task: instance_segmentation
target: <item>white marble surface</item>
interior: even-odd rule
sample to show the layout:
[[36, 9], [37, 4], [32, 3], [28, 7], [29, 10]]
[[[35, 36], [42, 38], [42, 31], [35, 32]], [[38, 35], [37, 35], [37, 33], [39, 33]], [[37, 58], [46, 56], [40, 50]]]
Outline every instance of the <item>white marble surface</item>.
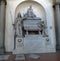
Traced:
[[[40, 51], [44, 48], [45, 42], [45, 38], [43, 38], [39, 35], [26, 35], [24, 39], [24, 51], [27, 53], [40, 53]], [[42, 48], [42, 49], [41, 50], [41, 48]]]
[[19, 54], [23, 53], [27, 54], [28, 53], [45, 53], [52, 52], [56, 52], [55, 48], [52, 46], [51, 40], [50, 39], [47, 43], [46, 38], [48, 37], [42, 37], [42, 35], [26, 35], [23, 41], [24, 46], [19, 48], [20, 47], [16, 47], [18, 48], [13, 51], [13, 54], [17, 54], [21, 53]]

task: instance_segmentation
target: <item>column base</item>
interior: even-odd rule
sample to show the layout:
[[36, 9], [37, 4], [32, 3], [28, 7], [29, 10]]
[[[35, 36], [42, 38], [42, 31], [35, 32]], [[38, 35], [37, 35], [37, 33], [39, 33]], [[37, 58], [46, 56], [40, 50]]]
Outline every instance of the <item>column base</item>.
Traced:
[[4, 54], [4, 49], [2, 48], [0, 48], [0, 54]]

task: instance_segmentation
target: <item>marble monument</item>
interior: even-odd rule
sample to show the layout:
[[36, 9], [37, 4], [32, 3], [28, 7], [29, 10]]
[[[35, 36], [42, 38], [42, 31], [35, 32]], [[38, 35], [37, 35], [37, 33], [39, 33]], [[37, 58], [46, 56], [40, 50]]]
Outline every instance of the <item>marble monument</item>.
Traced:
[[[42, 53], [46, 51], [44, 50], [46, 48], [45, 45], [47, 45], [48, 44], [48, 47], [50, 45], [51, 42], [50, 42], [49, 35], [48, 36], [47, 25], [46, 22], [44, 21], [41, 18], [38, 17], [34, 14], [34, 10], [32, 9], [32, 6], [31, 6], [27, 9], [27, 12], [23, 15], [23, 17], [21, 16], [21, 13], [18, 13], [17, 17], [14, 24], [13, 24], [14, 30], [15, 31], [15, 34], [14, 34], [14, 41], [15, 41], [15, 44], [14, 44], [15, 49], [14, 52], [13, 52], [14, 54], [16, 53], [19, 54], [19, 53]], [[43, 42], [45, 42], [43, 43]], [[44, 45], [43, 44], [44, 44]], [[19, 52], [20, 51], [20, 52]]]
[[30, 0], [32, 1], [28, 0], [15, 0], [17, 1], [13, 0], [15, 1], [8, 0], [7, 2], [6, 13], [6, 18], [5, 33], [5, 48], [6, 52], [13, 52], [15, 54], [20, 54], [25, 53], [23, 54], [28, 53], [43, 53], [56, 52], [56, 39], [55, 34], [54, 21], [54, 17], [53, 6], [52, 8], [53, 4], [51, 0], [51, 2], [46, 0]]

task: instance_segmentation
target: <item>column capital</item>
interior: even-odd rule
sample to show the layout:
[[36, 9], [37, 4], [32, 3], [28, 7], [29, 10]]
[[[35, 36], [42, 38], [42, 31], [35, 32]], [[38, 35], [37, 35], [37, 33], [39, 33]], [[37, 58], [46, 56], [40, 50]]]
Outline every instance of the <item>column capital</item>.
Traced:
[[60, 5], [60, 2], [58, 2], [53, 5]]
[[6, 0], [0, 0], [0, 6], [3, 2], [6, 6], [7, 3]]
[[58, 5], [59, 7], [60, 3], [58, 2], [54, 4], [53, 7], [54, 8]]

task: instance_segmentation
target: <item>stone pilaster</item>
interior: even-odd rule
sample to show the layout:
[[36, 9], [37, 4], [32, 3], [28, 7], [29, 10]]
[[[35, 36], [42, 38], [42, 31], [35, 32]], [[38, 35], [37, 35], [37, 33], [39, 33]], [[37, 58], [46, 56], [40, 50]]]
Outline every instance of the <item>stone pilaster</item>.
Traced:
[[5, 3], [6, 2], [2, 1], [0, 3], [0, 54], [4, 53], [4, 45], [5, 33]]
[[57, 26], [56, 31], [57, 44], [57, 49], [60, 49], [60, 3], [56, 3], [55, 6], [55, 11], [56, 23], [56, 28]]

